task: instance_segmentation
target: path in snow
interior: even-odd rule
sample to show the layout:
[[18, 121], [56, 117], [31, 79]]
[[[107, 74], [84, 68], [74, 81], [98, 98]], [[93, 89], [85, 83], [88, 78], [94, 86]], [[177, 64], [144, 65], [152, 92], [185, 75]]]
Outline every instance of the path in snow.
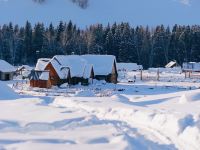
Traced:
[[[127, 124], [133, 128], [139, 129], [141, 135], [147, 135], [156, 138], [156, 141], [160, 142], [165, 145], [168, 144], [167, 148], [172, 149], [176, 149], [187, 150], [188, 148], [193, 150], [197, 150], [199, 146], [200, 142], [198, 139], [200, 131], [199, 130], [195, 133], [192, 133], [198, 125], [198, 120], [196, 125], [192, 115], [186, 114], [177, 115], [175, 111], [174, 113], [170, 112], [163, 112], [163, 113], [155, 111], [149, 111], [143, 108], [138, 108], [141, 107], [136, 105], [134, 106], [124, 104], [120, 102], [116, 102], [116, 98], [112, 101], [108, 98], [100, 99], [90, 98], [56, 98], [52, 105], [55, 106], [63, 106], [71, 108], [82, 109], [102, 120], [112, 120], [123, 122]], [[192, 137], [193, 136], [196, 141], [189, 140], [185, 135]], [[128, 133], [130, 132], [125, 132]]]

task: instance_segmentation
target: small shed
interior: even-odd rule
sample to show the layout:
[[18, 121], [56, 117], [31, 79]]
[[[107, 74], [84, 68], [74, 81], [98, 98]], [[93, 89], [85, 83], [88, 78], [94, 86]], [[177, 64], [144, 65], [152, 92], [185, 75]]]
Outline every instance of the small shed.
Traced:
[[200, 72], [200, 62], [184, 62], [182, 66], [182, 70], [185, 72]]
[[172, 68], [177, 66], [177, 62], [175, 61], [170, 61], [169, 63], [165, 65], [165, 68]]
[[14, 79], [13, 78], [14, 74], [16, 71], [15, 67], [10, 64], [9, 63], [5, 61], [0, 59], [0, 80], [5, 81]]
[[51, 88], [51, 84], [49, 76], [49, 71], [42, 71], [32, 70], [30, 76], [30, 86], [32, 87], [47, 88]]
[[29, 77], [30, 74], [32, 69], [34, 68], [27, 65], [21, 65], [23, 66], [19, 66], [16, 71], [17, 76], [18, 75], [21, 75], [23, 77], [21, 78], [25, 78], [24, 79]]

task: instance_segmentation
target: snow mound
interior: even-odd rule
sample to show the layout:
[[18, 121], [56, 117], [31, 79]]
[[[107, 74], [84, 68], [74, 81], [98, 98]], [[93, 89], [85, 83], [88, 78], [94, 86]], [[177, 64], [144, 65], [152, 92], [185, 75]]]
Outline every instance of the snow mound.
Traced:
[[96, 95], [91, 91], [78, 91], [75, 96], [76, 97], [94, 97]]
[[196, 101], [200, 100], [200, 93], [198, 92], [194, 92], [196, 93], [190, 93], [184, 94], [180, 97], [179, 102], [180, 104], [184, 104], [189, 102]]
[[126, 97], [120, 94], [117, 94], [110, 97], [114, 100], [117, 100], [123, 102], [125, 101], [126, 102], [130, 100]]
[[0, 100], [16, 99], [20, 98], [19, 97], [19, 95], [13, 91], [10, 87], [7, 86], [4, 82], [0, 81], [0, 90], [1, 88], [0, 93]]

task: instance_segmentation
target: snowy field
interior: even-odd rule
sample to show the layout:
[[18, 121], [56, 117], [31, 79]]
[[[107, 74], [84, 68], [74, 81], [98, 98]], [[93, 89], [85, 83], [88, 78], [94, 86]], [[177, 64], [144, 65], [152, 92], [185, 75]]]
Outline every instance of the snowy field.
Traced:
[[156, 72], [151, 73], [143, 72], [144, 81], [140, 81], [140, 72], [135, 73], [129, 72], [120, 74], [120, 83], [116, 85], [103, 82], [94, 81], [94, 84], [87, 87], [79, 85], [69, 87], [65, 84], [59, 88], [54, 86], [52, 89], [45, 89], [29, 88], [27, 81], [17, 80], [5, 82], [0, 82], [0, 143], [0, 150], [46, 150], [55, 149], [64, 150], [68, 149], [73, 150], [163, 150], [199, 150], [200, 144], [200, 80], [196, 78], [190, 79], [185, 79], [184, 74], [176, 73], [161, 73], [160, 77], [160, 81], [156, 81]]

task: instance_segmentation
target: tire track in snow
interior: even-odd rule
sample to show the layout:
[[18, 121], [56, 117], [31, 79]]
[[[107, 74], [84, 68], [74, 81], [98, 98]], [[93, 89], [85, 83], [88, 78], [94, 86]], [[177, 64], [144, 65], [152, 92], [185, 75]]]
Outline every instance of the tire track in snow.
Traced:
[[[184, 150], [184, 143], [174, 142], [177, 141], [162, 132], [156, 129], [152, 128], [147, 125], [136, 123], [138, 122], [130, 121], [126, 120], [119, 116], [117, 116], [113, 117], [111, 110], [109, 111], [102, 112], [94, 108], [87, 106], [87, 104], [83, 104], [79, 101], [69, 101], [72, 102], [72, 105], [65, 105], [66, 107], [73, 108], [83, 111], [84, 111], [93, 116], [94, 116], [100, 120], [104, 121], [108, 121], [111, 122], [116, 121], [120, 122], [120, 125], [113, 124], [119, 132], [123, 134], [128, 142], [130, 146], [129, 150], [130, 149], [138, 148], [131, 144], [139, 144], [144, 150], [144, 146], [147, 149], [151, 148], [155, 150], [160, 150], [158, 149], [167, 150], [175, 150], [179, 149]], [[154, 138], [154, 141], [158, 142], [156, 146], [152, 144], [154, 142], [150, 140]], [[138, 141], [135, 140], [134, 136], [136, 136]], [[50, 104], [53, 105], [55, 104]]]

